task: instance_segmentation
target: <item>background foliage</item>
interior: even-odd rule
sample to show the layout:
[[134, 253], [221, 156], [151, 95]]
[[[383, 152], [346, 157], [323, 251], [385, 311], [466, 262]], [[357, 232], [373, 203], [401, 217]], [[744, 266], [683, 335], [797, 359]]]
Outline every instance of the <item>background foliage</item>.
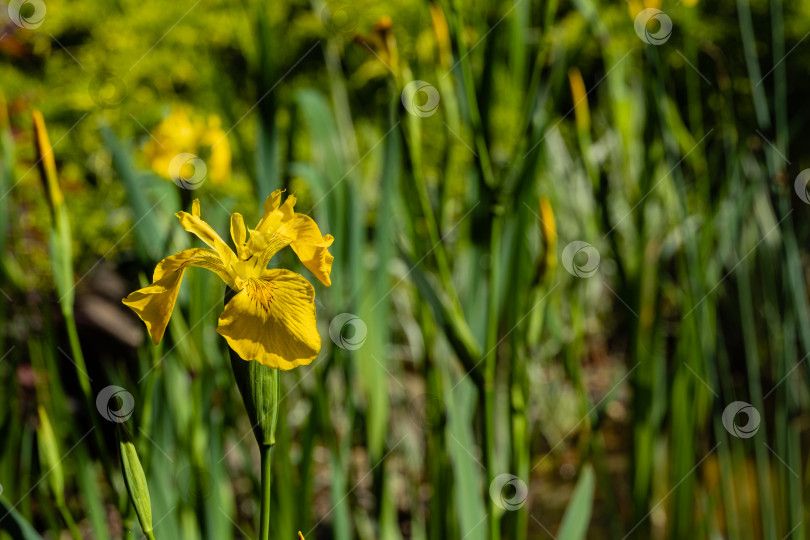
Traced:
[[[3, 268], [0, 280], [0, 537], [139, 537], [141, 532], [122, 480], [115, 423], [106, 420], [94, 400], [103, 387], [118, 385], [135, 398], [128, 425], [147, 476], [156, 538], [255, 538], [258, 507], [258, 451], [231, 373], [225, 343], [214, 331], [224, 289], [214, 276], [190, 271], [163, 344], [155, 348], [120, 299], [149, 280], [156, 261], [193, 243], [172, 216], [199, 196], [205, 217], [223, 235], [232, 210], [257, 220], [264, 196], [285, 187], [335, 240], [332, 288], [315, 285], [323, 351], [313, 365], [281, 374], [282, 411], [274, 463], [273, 538], [352, 538], [804, 538], [807, 401], [805, 358], [810, 346], [810, 307], [807, 294], [807, 192], [794, 192], [794, 180], [810, 161], [802, 136], [809, 120], [804, 85], [810, 4], [770, 0], [650, 2], [440, 0], [382, 3], [81, 1], [49, 0], [41, 26], [25, 29], [0, 17], [0, 241]], [[31, 112], [40, 109], [48, 127], [66, 211], [64, 219], [40, 179]], [[202, 157], [209, 173], [198, 190], [182, 190], [166, 178], [166, 161], [182, 151]], [[674, 25], [669, 39], [654, 46], [634, 30], [634, 20], [643, 8], [661, 8]], [[762, 416], [756, 435], [742, 439], [723, 423], [723, 412], [734, 400], [750, 403]], [[441, 99], [432, 114], [410, 114], [400, 95], [413, 80], [426, 81]], [[587, 264], [563, 251], [572, 241], [587, 241], [600, 256], [592, 277], [576, 277], [564, 267]], [[419, 112], [426, 93], [405, 102]]]

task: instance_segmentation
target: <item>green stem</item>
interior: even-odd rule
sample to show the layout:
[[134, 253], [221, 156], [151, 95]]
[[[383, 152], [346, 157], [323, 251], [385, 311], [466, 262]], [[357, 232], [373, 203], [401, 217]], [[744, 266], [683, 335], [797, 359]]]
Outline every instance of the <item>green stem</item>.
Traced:
[[57, 506], [64, 521], [68, 528], [71, 535], [74, 540], [82, 540], [82, 536], [73, 518], [64, 502], [58, 502]]
[[261, 505], [260, 528], [260, 540], [269, 540], [270, 536], [270, 511], [271, 489], [271, 478], [272, 450], [273, 446], [265, 445], [260, 445], [261, 459]]
[[[485, 358], [484, 383], [484, 401], [485, 461], [487, 469], [487, 481], [490, 485], [494, 478], [495, 464], [495, 377], [497, 361], [498, 335], [498, 284], [500, 280], [500, 240], [503, 228], [503, 217], [497, 214], [493, 216], [490, 252], [491, 268], [489, 278], [489, 294], [487, 340], [487, 352]], [[491, 540], [500, 540], [500, 519], [495, 507], [495, 500], [490, 496], [489, 501], [489, 527]]]
[[64, 314], [74, 364], [77, 369], [77, 375], [86, 400], [92, 404], [92, 392], [88, 373], [86, 367], [72, 310], [72, 305], [64, 310], [69, 312]]

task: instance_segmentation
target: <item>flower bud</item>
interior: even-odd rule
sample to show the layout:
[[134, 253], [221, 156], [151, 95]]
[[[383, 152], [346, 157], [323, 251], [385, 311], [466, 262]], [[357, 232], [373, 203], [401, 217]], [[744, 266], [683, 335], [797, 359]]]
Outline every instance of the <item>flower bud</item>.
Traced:
[[41, 465], [44, 470], [49, 482], [51, 490], [58, 505], [64, 504], [64, 472], [61, 463], [61, 459], [56, 437], [46, 411], [44, 407], [40, 405], [38, 411], [40, 423], [37, 429], [37, 440]]
[[255, 361], [247, 361], [238, 356], [234, 351], [229, 349], [233, 373], [259, 446], [273, 446], [275, 442], [275, 432], [277, 423], [279, 394], [278, 381], [278, 370], [263, 365]]
[[126, 487], [137, 516], [145, 535], [150, 538], [153, 531], [151, 501], [146, 478], [130, 431], [126, 423], [117, 423], [117, 429], [122, 468]]
[[72, 244], [69, 220], [62, 193], [59, 185], [53, 151], [42, 114], [38, 111], [34, 111], [32, 115], [34, 126], [34, 135], [38, 166], [44, 187], [47, 195], [53, 221], [51, 229], [50, 256], [53, 275], [63, 314], [67, 316], [73, 309], [75, 283], [73, 279], [72, 254]]
[[55, 217], [63, 203], [63, 198], [58, 181], [54, 155], [42, 114], [36, 109], [32, 115], [34, 126], [34, 134], [38, 167], [48, 196], [48, 199], [52, 214]]

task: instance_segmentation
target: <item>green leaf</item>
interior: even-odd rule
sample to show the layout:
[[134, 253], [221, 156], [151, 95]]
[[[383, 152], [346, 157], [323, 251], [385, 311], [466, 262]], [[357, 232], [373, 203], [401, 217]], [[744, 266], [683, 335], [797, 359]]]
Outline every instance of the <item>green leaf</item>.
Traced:
[[480, 487], [483, 482], [483, 465], [473, 456], [476, 446], [476, 441], [472, 430], [473, 418], [477, 403], [475, 387], [470, 381], [461, 381], [454, 387], [450, 387], [451, 382], [446, 380], [445, 401], [448, 417], [448, 424], [446, 429], [448, 452], [453, 467], [456, 510], [458, 515], [459, 537], [468, 540], [483, 540], [487, 539], [486, 510]]
[[16, 510], [14, 506], [0, 498], [0, 520], [3, 520], [2, 532], [9, 534], [13, 540], [42, 540], [42, 538], [37, 532]]
[[55, 285], [62, 311], [66, 317], [72, 316], [75, 291], [73, 272], [72, 243], [69, 220], [66, 206], [62, 205], [56, 209], [54, 226], [51, 230], [50, 246], [51, 266]]
[[[168, 196], [174, 192], [174, 186], [167, 180], [165, 186], [158, 184], [152, 187], [149, 182], [144, 182], [144, 177], [132, 162], [130, 151], [116, 136], [110, 127], [102, 124], [100, 130], [103, 139], [112, 156], [113, 165], [123, 181], [129, 203], [133, 213], [134, 227], [139, 251], [142, 256], [147, 256], [153, 260], [158, 260], [163, 257], [161, 251], [164, 245], [165, 234], [158, 225], [161, 220], [161, 213], [156, 211], [156, 206], [165, 199], [169, 200], [168, 206], [174, 208], [178, 206], [176, 194], [174, 202]], [[149, 188], [164, 192], [156, 202], [152, 203], [147, 195]]]
[[39, 406], [38, 410], [40, 423], [37, 429], [37, 440], [41, 465], [48, 479], [53, 494], [58, 504], [64, 503], [64, 472], [61, 462], [61, 455], [59, 451], [56, 436], [49, 418], [44, 407]]
[[569, 504], [566, 510], [556, 540], [579, 540], [585, 538], [590, 520], [593, 501], [595, 483], [593, 469], [590, 464], [586, 464], [583, 468]]

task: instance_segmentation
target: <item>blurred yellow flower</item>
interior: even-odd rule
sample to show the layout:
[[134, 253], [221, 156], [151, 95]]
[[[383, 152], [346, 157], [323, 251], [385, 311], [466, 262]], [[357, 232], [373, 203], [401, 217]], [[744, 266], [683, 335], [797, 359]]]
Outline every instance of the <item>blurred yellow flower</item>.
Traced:
[[635, 17], [644, 9], [661, 9], [661, 0], [628, 0], [628, 7], [631, 17]]
[[61, 191], [56, 172], [56, 166], [53, 151], [43, 117], [40, 111], [34, 110], [32, 114], [34, 128], [35, 144], [38, 158], [37, 162], [47, 195], [50, 206], [52, 216], [56, 218], [63, 203], [64, 199]]
[[220, 185], [227, 181], [231, 172], [231, 152], [226, 135], [222, 129], [219, 117], [211, 114], [206, 120], [200, 117], [192, 117], [185, 106], [174, 109], [152, 132], [152, 136], [144, 147], [145, 157], [154, 171], [164, 177], [172, 179], [170, 172], [173, 159], [180, 154], [185, 153], [192, 154], [202, 159], [206, 165], [207, 171], [206, 177], [215, 185]]
[[590, 129], [591, 124], [589, 106], [587, 98], [587, 93], [581, 73], [576, 67], [571, 67], [568, 72], [569, 81], [574, 105], [575, 120], [578, 130], [583, 133], [587, 133]]
[[295, 196], [291, 195], [280, 205], [282, 190], [276, 190], [264, 202], [264, 214], [255, 229], [251, 229], [249, 239], [242, 215], [235, 212], [231, 218], [231, 235], [236, 248], [235, 254], [226, 243], [200, 216], [199, 199], [193, 200], [192, 213], [180, 212], [176, 214], [183, 228], [197, 236], [211, 248], [191, 248], [163, 259], [156, 267], [151, 285], [130, 294], [123, 302], [143, 320], [155, 345], [162, 339], [176, 300], [185, 268], [192, 266], [206, 268], [214, 272], [236, 293], [226, 305], [219, 319], [217, 332], [225, 337], [231, 348], [244, 360], [254, 360], [269, 367], [288, 370], [300, 365], [307, 365], [319, 354], [321, 343], [316, 324], [313, 286], [301, 275], [285, 269], [267, 269], [270, 259], [284, 247], [291, 246], [303, 264], [326, 286], [331, 286], [330, 276], [333, 257], [328, 250], [334, 239], [331, 235], [322, 236], [316, 223], [309, 216], [294, 212]]
[[539, 203], [541, 222], [541, 229], [544, 242], [544, 246], [546, 251], [546, 263], [547, 267], [552, 269], [556, 267], [557, 261], [556, 255], [557, 237], [557, 231], [554, 213], [549, 198], [543, 194], [539, 199]]

